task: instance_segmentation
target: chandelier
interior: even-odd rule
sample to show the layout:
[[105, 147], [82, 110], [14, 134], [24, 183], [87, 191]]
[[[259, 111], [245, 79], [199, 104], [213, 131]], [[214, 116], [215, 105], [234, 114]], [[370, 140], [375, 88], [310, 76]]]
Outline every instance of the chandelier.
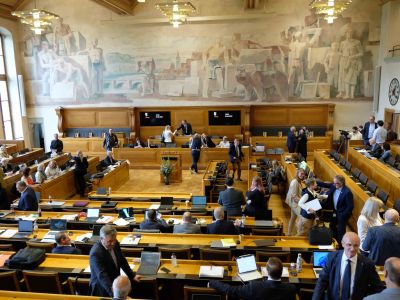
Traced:
[[196, 12], [196, 8], [188, 1], [183, 2], [176, 0], [171, 1], [167, 1], [164, 3], [159, 3], [154, 6], [161, 11], [163, 15], [167, 17], [174, 28], [178, 28], [179, 26], [187, 21], [188, 16]]
[[315, 10], [317, 14], [324, 16], [324, 18], [329, 24], [333, 23], [333, 20], [337, 18], [348, 6], [352, 1], [353, 0], [312, 0], [310, 4], [310, 7]]
[[45, 10], [40, 10], [35, 8], [29, 11], [15, 11], [11, 12], [12, 15], [20, 18], [20, 22], [29, 26], [31, 30], [35, 32], [35, 34], [40, 34], [48, 28], [52, 23], [52, 21], [59, 18], [59, 16], [53, 13], [49, 12]]

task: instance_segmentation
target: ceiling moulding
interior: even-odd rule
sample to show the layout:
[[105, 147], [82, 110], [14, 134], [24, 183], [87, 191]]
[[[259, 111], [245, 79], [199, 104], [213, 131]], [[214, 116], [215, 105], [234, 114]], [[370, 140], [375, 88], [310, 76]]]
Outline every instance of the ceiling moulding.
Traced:
[[134, 9], [137, 4], [137, 0], [90, 0], [120, 15], [130, 16], [134, 15], [133, 14]]

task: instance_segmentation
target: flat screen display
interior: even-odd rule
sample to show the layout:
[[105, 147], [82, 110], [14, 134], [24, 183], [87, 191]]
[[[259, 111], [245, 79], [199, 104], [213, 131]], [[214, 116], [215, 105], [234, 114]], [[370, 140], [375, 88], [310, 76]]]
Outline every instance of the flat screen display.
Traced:
[[170, 112], [166, 111], [162, 111], [158, 112], [140, 112], [140, 126], [163, 126], [170, 125], [170, 120], [171, 120], [170, 116]]
[[241, 114], [240, 110], [236, 110], [238, 111], [209, 111], [208, 113], [209, 121], [209, 125], [212, 126], [230, 126], [241, 125]]

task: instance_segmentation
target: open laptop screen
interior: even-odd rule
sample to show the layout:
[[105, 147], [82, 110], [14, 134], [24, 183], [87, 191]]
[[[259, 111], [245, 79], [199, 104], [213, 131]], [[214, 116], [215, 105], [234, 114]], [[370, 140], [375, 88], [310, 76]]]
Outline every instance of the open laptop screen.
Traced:
[[255, 213], [255, 220], [264, 220], [271, 221], [272, 219], [272, 210], [266, 210], [266, 212], [262, 211], [261, 212], [257, 211]]
[[120, 210], [119, 211], [119, 217], [124, 218], [128, 218], [133, 217], [134, 213], [133, 212], [133, 208], [131, 207], [127, 208], [123, 208]]
[[99, 217], [100, 210], [98, 209], [87, 209], [87, 217]]
[[61, 231], [65, 231], [67, 228], [67, 220], [59, 219], [52, 219], [50, 225], [50, 229], [52, 230]]
[[18, 225], [18, 231], [21, 232], [33, 232], [33, 221], [21, 220], [19, 220]]
[[331, 252], [325, 251], [314, 251], [313, 254], [313, 263], [314, 267], [318, 267], [323, 268], [325, 265], [327, 261], [328, 255]]
[[140, 263], [144, 265], [159, 265], [161, 256], [160, 257], [160, 252], [148, 252], [145, 251], [141, 252], [141, 261]]
[[195, 205], [206, 205], [207, 201], [207, 200], [206, 196], [192, 196], [192, 204]]
[[243, 255], [245, 256], [241, 256], [236, 259], [239, 273], [244, 273], [253, 271], [257, 270], [256, 262], [255, 257], [254, 255]]
[[173, 197], [161, 197], [160, 202], [161, 205], [173, 205]]

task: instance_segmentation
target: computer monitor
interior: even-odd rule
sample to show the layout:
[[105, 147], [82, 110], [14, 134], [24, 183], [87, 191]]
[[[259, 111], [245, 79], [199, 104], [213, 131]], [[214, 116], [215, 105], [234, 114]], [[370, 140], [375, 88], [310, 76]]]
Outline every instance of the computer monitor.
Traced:
[[313, 254], [313, 263], [314, 267], [318, 267], [322, 268], [326, 265], [328, 257], [329, 251], [314, 251]]
[[272, 219], [272, 210], [266, 210], [265, 214], [264, 212], [260, 212], [256, 211], [255, 214], [255, 220], [262, 220], [271, 221]]
[[65, 231], [67, 228], [67, 220], [61, 219], [51, 219], [50, 228], [50, 230], [61, 231]]
[[238, 273], [243, 273], [250, 272], [258, 269], [257, 268], [255, 257], [254, 255], [245, 255], [238, 257], [236, 260], [238, 269]]
[[87, 211], [87, 215], [88, 219], [90, 217], [99, 217], [100, 211], [100, 209], [98, 209], [88, 208]]
[[134, 216], [133, 208], [131, 207], [127, 208], [123, 208], [119, 210], [119, 217], [122, 218], [130, 218]]
[[33, 221], [25, 220], [19, 220], [18, 225], [18, 231], [21, 232], [33, 232]]
[[192, 196], [192, 204], [195, 205], [206, 205], [207, 201], [207, 197], [205, 196]]
[[107, 192], [106, 188], [102, 187], [101, 187], [97, 188], [96, 194], [97, 193], [99, 195], [106, 195], [107, 193]]
[[173, 205], [173, 197], [161, 197], [160, 200], [160, 205]]

